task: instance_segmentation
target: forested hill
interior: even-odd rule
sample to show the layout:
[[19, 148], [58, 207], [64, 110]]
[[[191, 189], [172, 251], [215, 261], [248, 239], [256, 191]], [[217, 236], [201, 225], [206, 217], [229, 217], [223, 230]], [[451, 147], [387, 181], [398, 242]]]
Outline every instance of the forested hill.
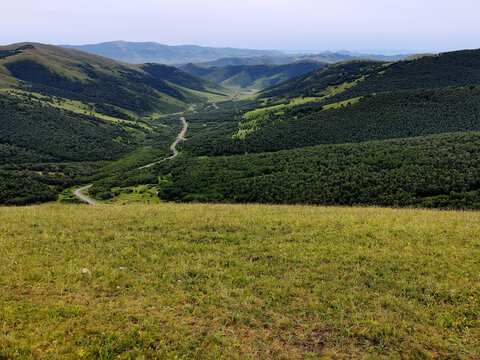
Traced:
[[0, 48], [0, 88], [14, 88], [36, 93], [103, 105], [113, 106], [120, 112], [132, 112], [138, 115], [153, 113], [167, 113], [184, 110], [192, 103], [207, 101], [211, 96], [226, 96], [230, 93], [218, 85], [190, 75], [176, 68], [157, 65], [134, 65], [120, 62], [76, 50], [35, 43], [15, 44]]
[[461, 131], [480, 130], [479, 108], [480, 60], [480, 50], [466, 50], [392, 63], [369, 60], [356, 60], [330, 65], [261, 92], [257, 100], [237, 103], [229, 126], [225, 125], [220, 133], [213, 131], [200, 133], [184, 146], [196, 155], [217, 155], [272, 151], [324, 144], [367, 141]]
[[[303, 96], [317, 96], [329, 86], [347, 85], [347, 89], [331, 99], [338, 101], [379, 92], [451, 86], [460, 86], [480, 83], [480, 50], [465, 50], [426, 56], [415, 59], [387, 63], [377, 64], [359, 61], [353, 62], [353, 64], [363, 65], [356, 69], [352, 68], [339, 69], [337, 64], [282, 84], [266, 91], [260, 96], [264, 98], [284, 96], [292, 97]], [[352, 64], [352, 62], [348, 62], [344, 64]]]
[[232, 65], [221, 67], [200, 67], [193, 64], [188, 64], [182, 67], [184, 71], [193, 75], [198, 76], [221, 85], [228, 88], [237, 89], [242, 89], [261, 90], [276, 85], [293, 78], [323, 67], [327, 64], [325, 63], [307, 60], [281, 65], [266, 64], [246, 65]]

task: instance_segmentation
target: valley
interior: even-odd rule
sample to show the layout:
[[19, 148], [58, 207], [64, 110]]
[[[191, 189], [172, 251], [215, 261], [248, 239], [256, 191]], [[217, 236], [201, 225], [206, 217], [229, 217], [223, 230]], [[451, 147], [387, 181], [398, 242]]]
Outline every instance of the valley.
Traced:
[[[201, 78], [172, 67], [156, 64], [131, 65], [76, 51], [32, 43], [6, 47], [0, 63], [3, 84], [0, 93], [2, 115], [0, 149], [3, 155], [1, 165], [0, 204], [15, 205], [49, 201], [79, 202], [73, 191], [90, 183], [89, 196], [97, 203], [123, 201], [251, 202], [286, 204], [413, 206], [464, 209], [480, 208], [479, 162], [477, 138], [480, 131], [480, 74], [478, 50], [451, 52], [394, 62], [360, 59], [322, 65], [312, 71], [253, 94], [222, 83], [221, 78]], [[188, 141], [182, 141], [187, 128], [185, 117], [188, 121]], [[102, 89], [105, 85], [110, 88], [108, 97]], [[202, 68], [214, 73], [220, 68]]]
[[0, 54], [0, 360], [112, 360], [117, 359], [218, 360], [480, 360], [480, 52], [479, 1], [340, 1], [216, 0], [194, 1], [70, 1], [46, 0], [2, 2]]

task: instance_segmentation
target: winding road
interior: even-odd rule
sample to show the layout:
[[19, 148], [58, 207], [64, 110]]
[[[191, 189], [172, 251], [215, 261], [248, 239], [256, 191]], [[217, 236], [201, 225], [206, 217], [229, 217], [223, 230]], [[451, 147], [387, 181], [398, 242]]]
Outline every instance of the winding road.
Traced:
[[184, 140], [184, 136], [188, 128], [188, 124], [186, 121], [185, 117], [181, 117], [181, 120], [183, 124], [183, 128], [173, 143], [170, 148], [172, 150], [173, 154], [172, 156], [165, 158], [149, 164], [140, 167], [137, 169], [142, 169], [150, 167], [167, 160], [172, 159], [178, 155], [178, 151], [176, 150], [176, 146], [180, 141]]
[[[175, 158], [179, 153], [176, 147], [180, 141], [185, 140], [184, 136], [188, 128], [188, 124], [184, 116], [180, 118], [183, 124], [183, 128], [173, 143], [170, 148], [174, 154], [169, 157], [164, 158], [155, 162], [139, 167], [138, 170], [150, 167], [167, 160]], [[82, 193], [82, 191], [86, 190], [92, 187], [93, 183], [88, 185], [80, 188], [78, 188], [73, 191], [74, 195], [75, 195], [89, 204], [96, 206], [100, 204]]]
[[74, 195], [75, 195], [86, 202], [91, 205], [97, 206], [100, 204], [95, 201], [82, 193], [82, 191], [86, 190], [92, 187], [94, 185], [92, 184], [86, 186], [79, 188], [78, 188], [73, 191]]

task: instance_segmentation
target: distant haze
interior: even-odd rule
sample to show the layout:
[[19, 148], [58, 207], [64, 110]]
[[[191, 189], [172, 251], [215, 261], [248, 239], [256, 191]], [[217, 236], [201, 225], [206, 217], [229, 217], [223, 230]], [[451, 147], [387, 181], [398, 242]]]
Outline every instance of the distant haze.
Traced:
[[55, 44], [88, 44], [114, 40], [137, 41], [153, 41], [165, 44], [195, 44], [205, 46], [226, 46], [244, 48], [321, 51], [326, 50], [341, 50], [360, 51], [373, 49], [377, 52], [397, 52], [428, 51], [433, 52], [480, 47], [480, 27], [478, 23], [480, 4], [479, 0], [402, 0], [243, 0], [239, 1], [219, 0], [139, 0], [135, 1], [115, 0], [88, 0], [78, 1], [44, 0], [17, 0], [2, 3], [2, 20], [0, 24], [0, 44], [7, 44], [15, 42], [32, 41]]

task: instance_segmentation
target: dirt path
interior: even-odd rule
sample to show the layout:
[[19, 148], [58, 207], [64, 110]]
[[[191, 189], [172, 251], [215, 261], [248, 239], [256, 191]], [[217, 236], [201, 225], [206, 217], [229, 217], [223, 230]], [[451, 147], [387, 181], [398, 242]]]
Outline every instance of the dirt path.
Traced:
[[92, 187], [94, 185], [92, 184], [76, 189], [73, 191], [74, 195], [75, 195], [86, 202], [91, 205], [98, 206], [99, 204], [95, 201], [82, 193], [82, 191], [86, 190]]
[[[176, 146], [180, 141], [185, 140], [184, 136], [188, 128], [188, 124], [184, 116], [180, 118], [183, 124], [183, 128], [173, 143], [170, 148], [174, 154], [172, 156], [157, 161], [137, 168], [140, 169], [148, 168], [154, 165], [167, 160], [172, 159], [178, 155], [178, 151], [176, 150]], [[92, 184], [73, 190], [74, 195], [85, 201], [91, 205], [100, 205], [92, 199], [82, 193], [82, 191], [90, 188], [94, 185]]]

